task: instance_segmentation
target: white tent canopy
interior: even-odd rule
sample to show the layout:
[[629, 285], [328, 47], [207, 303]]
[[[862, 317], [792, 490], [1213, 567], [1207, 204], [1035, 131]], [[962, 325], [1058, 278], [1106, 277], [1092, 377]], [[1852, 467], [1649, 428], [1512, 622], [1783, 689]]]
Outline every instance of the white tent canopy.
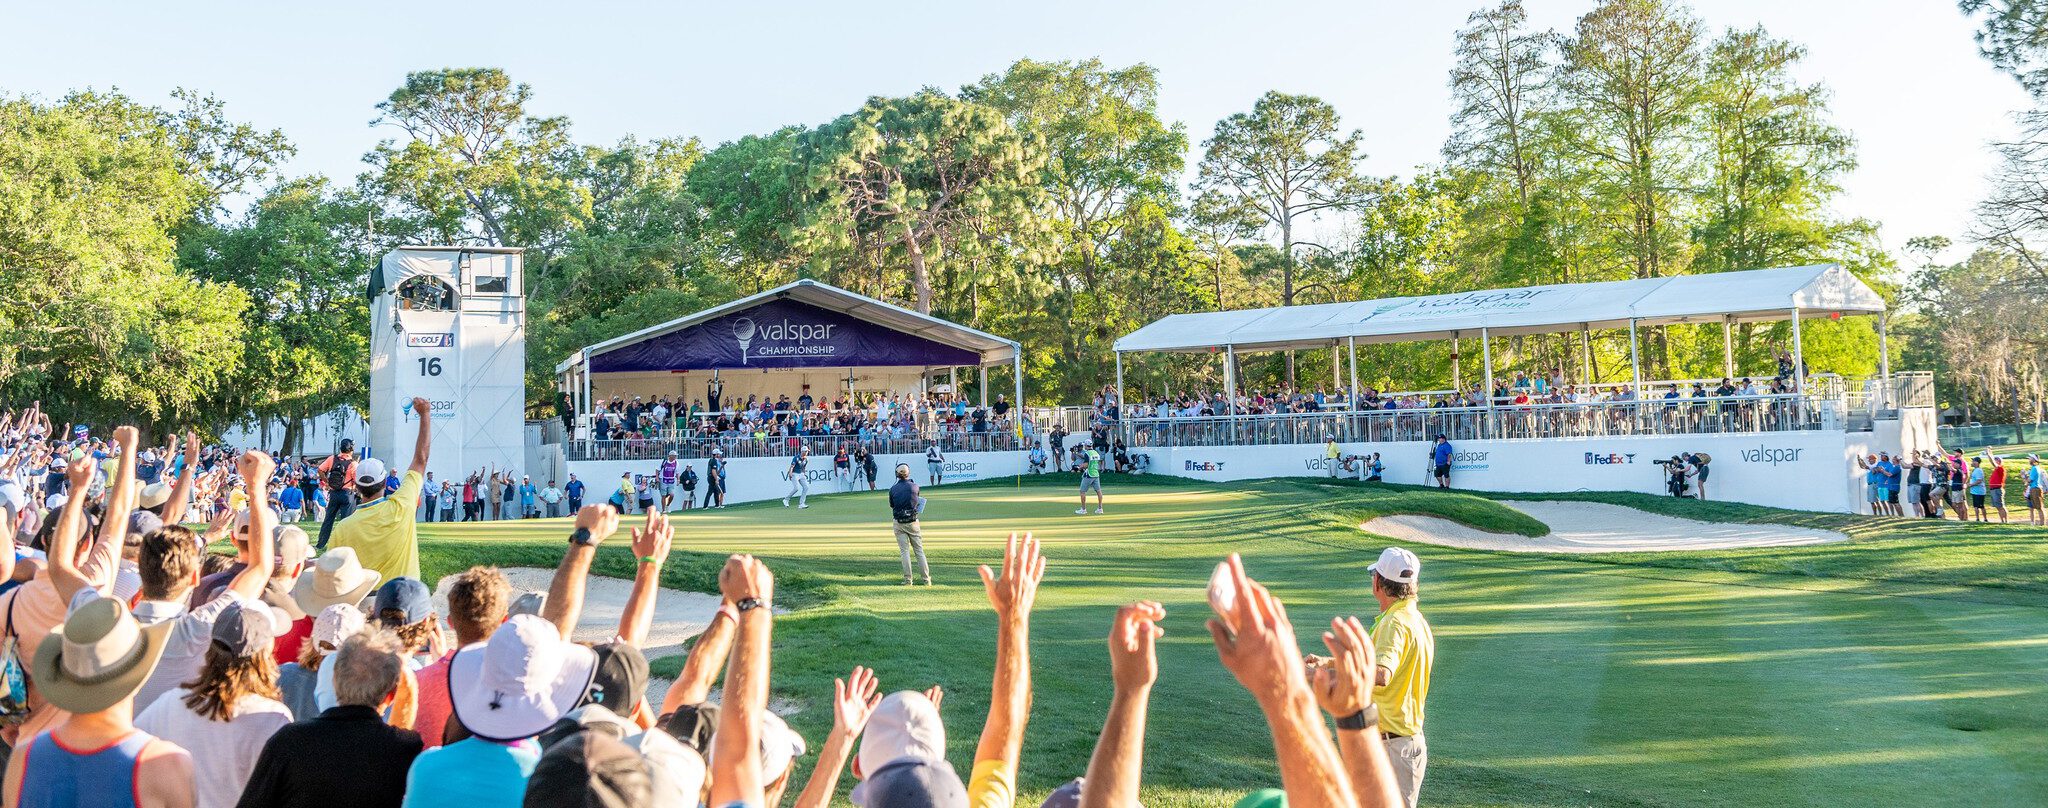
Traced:
[[1882, 314], [1887, 305], [1875, 291], [1837, 264], [1816, 265], [1622, 281], [1540, 286], [1326, 304], [1172, 315], [1154, 322], [1114, 342], [1116, 352], [1204, 352], [1227, 345], [1239, 351], [1326, 348], [1339, 343], [1386, 343], [1470, 337], [1547, 333], [1671, 324], [1777, 321], [1800, 317]]

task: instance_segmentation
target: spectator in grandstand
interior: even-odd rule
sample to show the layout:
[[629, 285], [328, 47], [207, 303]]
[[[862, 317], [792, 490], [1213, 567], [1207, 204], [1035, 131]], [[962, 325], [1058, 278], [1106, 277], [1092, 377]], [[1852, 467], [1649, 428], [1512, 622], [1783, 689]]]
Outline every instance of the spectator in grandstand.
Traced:
[[384, 495], [386, 470], [383, 461], [373, 458], [362, 461], [356, 469], [356, 493], [367, 501], [353, 513], [334, 527], [334, 542], [339, 546], [352, 547], [363, 566], [378, 572], [385, 580], [400, 577], [417, 579], [420, 575], [416, 524], [410, 517], [420, 496], [430, 448], [430, 408], [425, 398], [414, 398], [412, 403], [419, 422], [411, 463], [395, 493]]

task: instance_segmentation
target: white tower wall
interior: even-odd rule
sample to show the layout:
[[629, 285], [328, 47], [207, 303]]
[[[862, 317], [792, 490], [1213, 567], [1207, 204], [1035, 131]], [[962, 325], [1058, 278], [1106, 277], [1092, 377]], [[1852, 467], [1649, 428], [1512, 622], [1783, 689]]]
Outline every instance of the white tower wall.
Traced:
[[[458, 481], [472, 472], [495, 469], [521, 475], [525, 461], [524, 418], [524, 311], [522, 254], [517, 248], [403, 247], [384, 256], [375, 280], [378, 293], [372, 304], [370, 426], [370, 451], [397, 469], [409, 465], [417, 427], [409, 402], [416, 396], [429, 400], [432, 414], [432, 445], [428, 467], [436, 481]], [[428, 302], [400, 292], [431, 288], [432, 280], [438, 280], [452, 295]]]

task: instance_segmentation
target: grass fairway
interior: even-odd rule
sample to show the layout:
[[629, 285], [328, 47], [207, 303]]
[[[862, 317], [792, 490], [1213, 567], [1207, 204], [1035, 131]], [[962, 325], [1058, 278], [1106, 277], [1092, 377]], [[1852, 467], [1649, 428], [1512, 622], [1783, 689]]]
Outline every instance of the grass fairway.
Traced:
[[[1438, 654], [1428, 718], [1431, 760], [1425, 805], [1715, 805], [2048, 804], [2048, 592], [2033, 571], [2048, 568], [2048, 534], [2027, 528], [1980, 529], [1643, 499], [1626, 501], [1721, 519], [1827, 519], [1855, 529], [1851, 543], [1657, 558], [1632, 555], [1556, 558], [1415, 547], [1425, 563], [1421, 602], [1438, 635]], [[1146, 750], [1144, 803], [1151, 807], [1228, 805], [1250, 788], [1278, 784], [1269, 738], [1255, 704], [1218, 663], [1204, 627], [1204, 583], [1214, 562], [1233, 550], [1284, 599], [1308, 650], [1329, 616], [1374, 612], [1365, 568], [1383, 542], [1354, 528], [1375, 514], [1428, 512], [1494, 530], [1541, 534], [1542, 526], [1478, 496], [1294, 479], [1212, 486], [1162, 478], [1109, 481], [1109, 514], [1074, 516], [1071, 476], [933, 488], [924, 528], [938, 587], [902, 588], [882, 494], [813, 497], [810, 510], [784, 510], [772, 502], [680, 516], [669, 585], [711, 591], [711, 571], [726, 552], [747, 551], [767, 558], [779, 576], [779, 600], [796, 608], [776, 625], [774, 692], [810, 705], [791, 722], [816, 744], [829, 724], [830, 679], [858, 663], [877, 668], [885, 690], [944, 684], [952, 761], [965, 771], [987, 706], [994, 623], [973, 566], [997, 561], [1008, 530], [1035, 530], [1051, 561], [1033, 624], [1035, 702], [1021, 769], [1027, 804], [1084, 770], [1110, 694], [1104, 635], [1115, 605], [1143, 597], [1165, 602], [1168, 613]], [[567, 520], [423, 527], [422, 544], [429, 579], [477, 562], [550, 567], [558, 558]], [[1925, 574], [1918, 565], [1983, 542], [2000, 549], [1972, 556], [1968, 578]], [[600, 551], [600, 573], [627, 575], [630, 561], [622, 540]]]

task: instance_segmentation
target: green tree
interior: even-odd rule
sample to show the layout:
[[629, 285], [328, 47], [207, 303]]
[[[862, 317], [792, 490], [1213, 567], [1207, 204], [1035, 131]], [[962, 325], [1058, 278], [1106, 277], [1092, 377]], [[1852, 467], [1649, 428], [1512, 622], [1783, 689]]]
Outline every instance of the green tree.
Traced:
[[[1042, 231], [1042, 198], [1037, 180], [1045, 159], [1037, 137], [1014, 129], [993, 109], [928, 90], [906, 98], [872, 98], [858, 110], [799, 137], [794, 161], [805, 169], [799, 193], [798, 243], [818, 260], [854, 253], [864, 246], [862, 236], [874, 236], [875, 246], [901, 256], [907, 275], [905, 283], [919, 313], [933, 311], [933, 261], [952, 255], [965, 258], [984, 249], [1034, 251]], [[999, 238], [975, 238], [976, 231]]]
[[2000, 69], [2010, 74], [2029, 92], [2037, 96], [2048, 95], [2048, 4], [2038, 0], [1959, 0], [1958, 7], [1967, 16], [1981, 19], [1981, 28], [1974, 35], [1980, 54]]
[[197, 280], [176, 271], [172, 233], [189, 220], [208, 193], [161, 114], [115, 96], [81, 95], [50, 106], [23, 99], [0, 101], [0, 294], [9, 304], [0, 308], [0, 388], [11, 401], [42, 400], [49, 411], [75, 413], [87, 418], [138, 418], [157, 422], [193, 423], [205, 394], [227, 381], [238, 364], [244, 294], [233, 286]]
[[[1344, 134], [1334, 107], [1316, 97], [1270, 91], [1256, 101], [1250, 113], [1237, 113], [1219, 121], [1205, 148], [1196, 183], [1197, 191], [1216, 193], [1237, 203], [1222, 208], [1250, 217], [1262, 227], [1276, 228], [1282, 261], [1280, 305], [1293, 305], [1299, 289], [1297, 247], [1324, 247], [1296, 237], [1297, 224], [1320, 213], [1352, 211], [1370, 195], [1371, 183], [1357, 172], [1362, 134], [1356, 130]], [[1287, 381], [1294, 381], [1293, 356], [1289, 352]]]

